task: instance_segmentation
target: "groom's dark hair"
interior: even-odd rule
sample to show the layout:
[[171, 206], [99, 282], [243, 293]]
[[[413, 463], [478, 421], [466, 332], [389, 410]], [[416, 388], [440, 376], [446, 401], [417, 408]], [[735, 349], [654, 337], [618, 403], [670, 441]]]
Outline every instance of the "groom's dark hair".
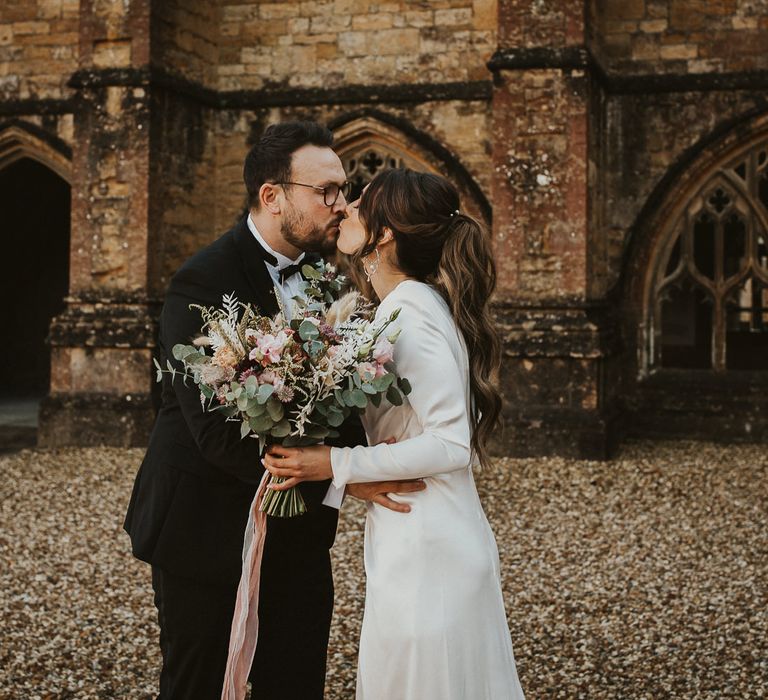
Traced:
[[307, 144], [322, 147], [333, 147], [333, 133], [321, 124], [310, 121], [292, 121], [270, 125], [246, 156], [243, 175], [248, 195], [249, 207], [259, 208], [258, 194], [261, 187], [266, 182], [274, 183], [290, 181], [292, 156], [295, 151]]

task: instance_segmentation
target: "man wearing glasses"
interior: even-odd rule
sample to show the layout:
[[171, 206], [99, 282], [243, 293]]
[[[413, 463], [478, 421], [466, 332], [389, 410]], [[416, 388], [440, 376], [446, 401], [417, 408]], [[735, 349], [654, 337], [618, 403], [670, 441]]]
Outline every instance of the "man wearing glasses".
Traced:
[[[125, 523], [135, 557], [151, 564], [163, 659], [159, 699], [164, 700], [219, 699], [221, 693], [241, 562], [244, 532], [251, 501], [263, 473], [257, 440], [240, 439], [239, 426], [201, 408], [198, 389], [163, 377], [162, 402], [143, 463], [137, 475]], [[278, 312], [278, 293], [288, 314], [293, 309], [292, 297], [299, 293], [302, 264], [334, 251], [349, 192], [342, 163], [332, 149], [332, 135], [326, 128], [311, 122], [291, 122], [270, 126], [245, 158], [244, 177], [249, 199], [249, 212], [234, 228], [187, 261], [171, 280], [160, 319], [159, 350], [161, 365], [173, 360], [171, 350], [176, 343], [187, 343], [200, 332], [200, 314], [189, 305], [218, 306], [227, 292], [271, 315]], [[313, 700], [322, 698], [333, 596], [329, 549], [333, 543], [341, 497], [327, 482], [308, 482], [300, 486], [309, 512], [291, 519], [269, 518], [261, 572], [258, 644], [250, 676], [260, 700]], [[347, 487], [353, 495], [396, 510], [403, 509], [385, 494], [421, 490], [419, 482], [388, 482]], [[352, 445], [365, 441], [359, 422], [343, 425], [337, 444]]]

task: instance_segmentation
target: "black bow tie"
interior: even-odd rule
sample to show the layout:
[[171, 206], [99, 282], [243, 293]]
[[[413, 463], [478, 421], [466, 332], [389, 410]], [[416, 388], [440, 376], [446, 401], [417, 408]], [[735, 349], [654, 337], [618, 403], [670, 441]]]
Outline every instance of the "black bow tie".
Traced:
[[[299, 273], [303, 264], [306, 262], [306, 254], [298, 262], [289, 265], [281, 269], [278, 269], [278, 278], [280, 285], [283, 285], [287, 279]], [[274, 267], [278, 267], [278, 260], [273, 254], [266, 250], [254, 235], [254, 239], [261, 249], [264, 261]]]
[[278, 270], [279, 281], [282, 286], [288, 278], [292, 277], [297, 274], [301, 271], [301, 263], [296, 263], [288, 266], [284, 268]]

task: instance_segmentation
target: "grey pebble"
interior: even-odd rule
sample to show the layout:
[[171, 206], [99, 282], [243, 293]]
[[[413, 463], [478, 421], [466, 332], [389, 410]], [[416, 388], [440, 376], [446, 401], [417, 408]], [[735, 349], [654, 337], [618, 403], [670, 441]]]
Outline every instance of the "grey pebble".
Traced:
[[[498, 460], [494, 469], [477, 474], [478, 488], [498, 542], [504, 595], [519, 673], [527, 698], [641, 699], [692, 698], [764, 698], [768, 691], [768, 450], [763, 446], [734, 446], [681, 442], [628, 443], [616, 459], [603, 463], [550, 458]], [[154, 698], [160, 660], [148, 565], [134, 560], [121, 524], [142, 449], [91, 448], [58, 450], [30, 450], [0, 455], [0, 700], [24, 698], [57, 699]], [[348, 700], [354, 698], [356, 654], [364, 598], [363, 537], [364, 506], [350, 498], [344, 505], [334, 553], [336, 605], [329, 652], [327, 699]]]

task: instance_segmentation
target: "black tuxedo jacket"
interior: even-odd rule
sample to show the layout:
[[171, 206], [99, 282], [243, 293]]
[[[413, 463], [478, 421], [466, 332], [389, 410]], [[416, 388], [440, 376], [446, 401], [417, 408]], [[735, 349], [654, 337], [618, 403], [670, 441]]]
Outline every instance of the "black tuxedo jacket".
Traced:
[[[237, 584], [240, 576], [243, 539], [250, 505], [263, 472], [257, 439], [240, 439], [239, 422], [226, 422], [221, 414], [203, 411], [198, 390], [191, 380], [186, 387], [180, 377], [163, 376], [162, 402], [144, 459], [138, 471], [124, 526], [131, 539], [134, 556], [173, 574], [215, 584]], [[264, 252], [251, 233], [244, 217], [234, 228], [187, 261], [171, 280], [159, 324], [159, 362], [164, 368], [167, 359], [180, 370], [181, 364], [173, 359], [171, 352], [176, 343], [189, 343], [201, 330], [200, 310], [188, 308], [190, 304], [220, 307], [223, 294], [234, 292], [239, 301], [257, 306], [266, 315], [278, 313], [272, 280], [264, 263]], [[334, 541], [338, 512], [321, 504], [330, 482], [306, 482], [299, 486], [308, 508], [307, 514], [288, 519], [268, 518], [267, 546], [295, 553], [295, 561], [301, 561], [301, 551], [330, 547]], [[342, 436], [336, 444], [361, 444], [365, 440], [359, 420], [342, 425]]]

